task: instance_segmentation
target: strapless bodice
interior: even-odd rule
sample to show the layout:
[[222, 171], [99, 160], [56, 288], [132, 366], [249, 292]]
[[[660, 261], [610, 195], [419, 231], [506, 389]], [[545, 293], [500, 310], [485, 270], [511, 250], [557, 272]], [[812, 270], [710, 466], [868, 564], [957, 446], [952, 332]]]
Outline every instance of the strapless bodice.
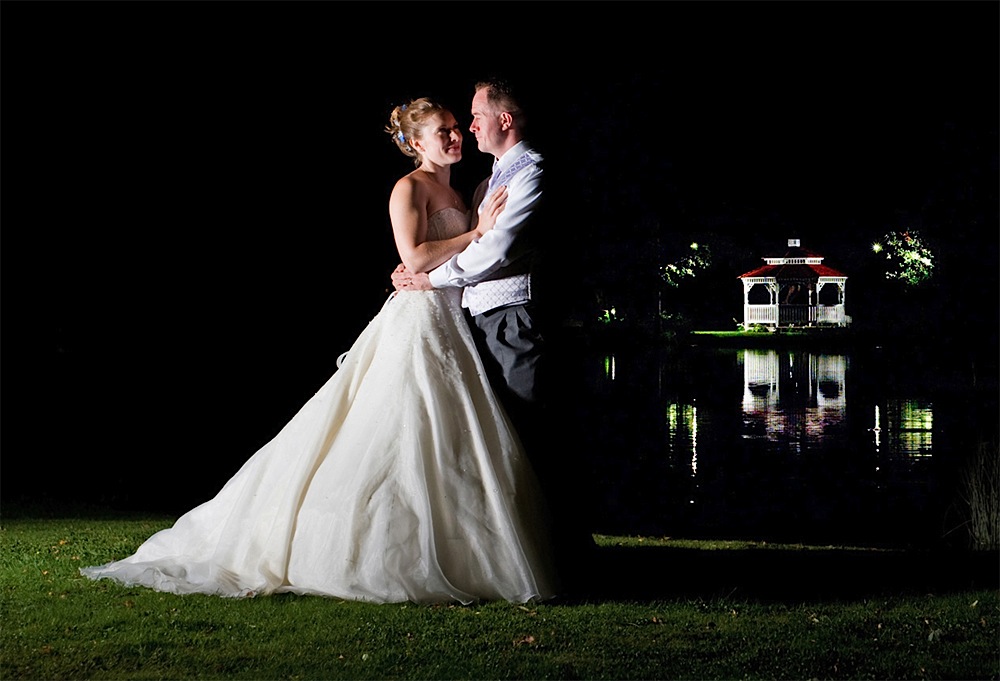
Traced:
[[449, 206], [434, 213], [428, 218], [428, 240], [439, 240], [451, 238], [469, 230], [469, 213]]

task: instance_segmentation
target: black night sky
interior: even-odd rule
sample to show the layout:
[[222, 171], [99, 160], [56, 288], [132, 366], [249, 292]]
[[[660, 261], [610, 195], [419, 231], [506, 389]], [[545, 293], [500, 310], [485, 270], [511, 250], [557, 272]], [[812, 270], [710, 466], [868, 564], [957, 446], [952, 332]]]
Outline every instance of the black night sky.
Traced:
[[[930, 334], [957, 340], [976, 333], [996, 355], [998, 296], [998, 2], [26, 2], [3, 0], [2, 12], [3, 495], [136, 501], [151, 472], [160, 486], [149, 502], [176, 513], [218, 488], [334, 371], [335, 361], [384, 302], [396, 260], [385, 206], [393, 181], [413, 168], [381, 131], [392, 106], [421, 94], [440, 98], [466, 126], [473, 81], [485, 72], [504, 72], [526, 85], [535, 105], [534, 136], [550, 162], [561, 209], [558, 223], [574, 292], [627, 287], [644, 252], [675, 260], [692, 239], [713, 245], [717, 275], [700, 293], [713, 302], [699, 324], [730, 329], [743, 301], [736, 277], [795, 237], [849, 275], [847, 307], [863, 323], [871, 243], [894, 230], [918, 231], [940, 254]], [[470, 135], [453, 181], [468, 194], [490, 166]], [[524, 25], [502, 40], [490, 26]]]

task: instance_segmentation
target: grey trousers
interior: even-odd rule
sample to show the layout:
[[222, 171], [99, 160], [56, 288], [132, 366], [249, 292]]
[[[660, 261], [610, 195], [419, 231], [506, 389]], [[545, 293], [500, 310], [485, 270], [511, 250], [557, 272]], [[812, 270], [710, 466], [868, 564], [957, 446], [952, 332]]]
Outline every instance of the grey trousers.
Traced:
[[472, 317], [473, 322], [471, 328], [492, 385], [516, 421], [523, 411], [532, 409], [540, 399], [538, 375], [543, 351], [544, 339], [532, 315], [532, 307], [530, 302], [524, 305], [515, 305], [495, 309]]

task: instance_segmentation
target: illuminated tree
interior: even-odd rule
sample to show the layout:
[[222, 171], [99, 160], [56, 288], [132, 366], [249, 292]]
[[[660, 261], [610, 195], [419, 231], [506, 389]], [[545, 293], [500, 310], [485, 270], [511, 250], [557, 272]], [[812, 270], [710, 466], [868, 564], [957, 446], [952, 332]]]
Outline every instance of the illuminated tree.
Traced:
[[711, 253], [709, 248], [693, 241], [689, 247], [691, 252], [682, 258], [672, 263], [660, 266], [660, 276], [667, 285], [674, 288], [679, 287], [684, 280], [696, 277], [698, 273], [708, 269], [711, 264]]
[[930, 280], [934, 267], [934, 255], [929, 248], [920, 238], [916, 231], [899, 231], [887, 233], [882, 242], [873, 243], [872, 250], [877, 254], [884, 254], [885, 262], [885, 279], [899, 281], [908, 287], [916, 287]]

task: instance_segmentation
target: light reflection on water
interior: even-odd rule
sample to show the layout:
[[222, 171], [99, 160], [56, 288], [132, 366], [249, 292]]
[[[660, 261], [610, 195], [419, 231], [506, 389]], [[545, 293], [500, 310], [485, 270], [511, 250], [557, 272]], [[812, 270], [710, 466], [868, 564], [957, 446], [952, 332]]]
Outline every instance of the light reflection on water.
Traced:
[[747, 439], [761, 439], [780, 444], [798, 452], [811, 443], [819, 443], [834, 436], [832, 430], [843, 422], [847, 397], [845, 388], [848, 359], [845, 355], [814, 355], [810, 353], [753, 349], [738, 351], [738, 361], [743, 365], [743, 416], [745, 427], [743, 437]]
[[599, 424], [596, 465], [606, 499], [601, 521], [661, 534], [706, 534], [807, 541], [851, 539], [873, 543], [896, 543], [941, 530], [925, 527], [936, 508], [935, 425], [934, 401], [925, 395], [904, 395], [879, 382], [879, 372], [852, 365], [853, 355], [794, 349], [717, 349], [689, 351], [679, 356], [640, 356], [636, 353], [604, 353], [596, 360], [601, 368], [592, 387]]
[[923, 400], [911, 399], [907, 400], [893, 399], [886, 402], [884, 414], [879, 405], [875, 405], [875, 415], [873, 428], [875, 451], [909, 457], [930, 457], [933, 453], [933, 438], [934, 416], [933, 403]]

